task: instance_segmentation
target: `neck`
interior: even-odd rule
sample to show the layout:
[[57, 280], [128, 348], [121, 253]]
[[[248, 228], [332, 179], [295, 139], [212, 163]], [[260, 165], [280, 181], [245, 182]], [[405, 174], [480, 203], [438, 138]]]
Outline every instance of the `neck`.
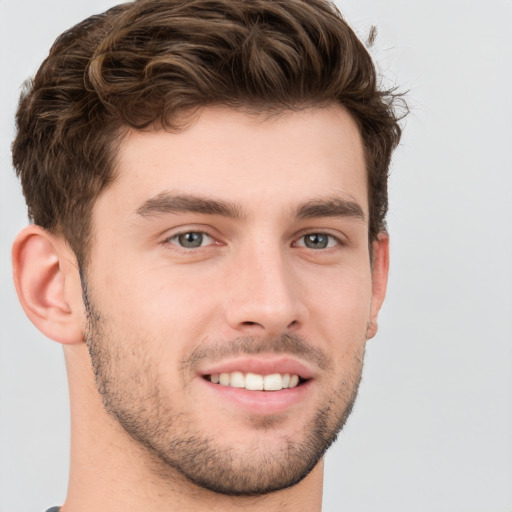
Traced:
[[61, 512], [83, 512], [94, 510], [105, 512], [133, 512], [143, 510], [155, 512], [172, 512], [213, 511], [232, 512], [241, 510], [253, 512], [261, 511], [270, 512], [319, 512], [321, 508], [323, 477], [323, 461], [319, 463], [308, 476], [298, 484], [283, 490], [260, 496], [242, 497], [219, 494], [199, 487], [191, 483], [172, 468], [167, 467], [148, 450], [130, 437], [114, 419], [104, 409], [92, 378], [85, 346], [66, 347], [66, 358], [70, 389], [71, 411], [71, 451], [70, 474], [67, 498]]

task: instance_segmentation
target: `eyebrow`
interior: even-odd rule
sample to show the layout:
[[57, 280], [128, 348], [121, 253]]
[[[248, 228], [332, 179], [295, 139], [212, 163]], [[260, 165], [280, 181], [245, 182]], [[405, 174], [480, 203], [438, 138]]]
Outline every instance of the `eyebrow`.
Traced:
[[238, 219], [242, 217], [242, 210], [240, 206], [233, 203], [206, 198], [200, 196], [185, 194], [175, 194], [164, 192], [147, 200], [137, 209], [137, 213], [143, 217], [157, 216], [157, 215], [173, 213], [198, 213], [208, 215], [216, 215]]
[[364, 221], [365, 219], [365, 215], [363, 209], [356, 201], [334, 197], [327, 199], [309, 201], [299, 206], [295, 212], [296, 218], [304, 219], [326, 217], [350, 217]]
[[[164, 214], [187, 213], [197, 213], [207, 215], [216, 215], [230, 218], [239, 219], [244, 216], [242, 207], [234, 203], [188, 194], [175, 194], [167, 192], [162, 192], [144, 202], [137, 210], [137, 214], [143, 217], [157, 216]], [[365, 221], [365, 215], [363, 209], [356, 201], [337, 197], [322, 199], [308, 201], [298, 206], [293, 212], [293, 218], [306, 219], [326, 217], [350, 217]]]

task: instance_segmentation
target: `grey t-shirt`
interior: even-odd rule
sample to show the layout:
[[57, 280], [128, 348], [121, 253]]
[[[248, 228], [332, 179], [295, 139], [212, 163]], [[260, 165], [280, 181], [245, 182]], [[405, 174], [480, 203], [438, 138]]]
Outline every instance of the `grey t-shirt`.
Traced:
[[53, 507], [47, 510], [47, 512], [58, 512], [60, 511], [60, 507], [56, 507], [58, 506], [54, 507]]

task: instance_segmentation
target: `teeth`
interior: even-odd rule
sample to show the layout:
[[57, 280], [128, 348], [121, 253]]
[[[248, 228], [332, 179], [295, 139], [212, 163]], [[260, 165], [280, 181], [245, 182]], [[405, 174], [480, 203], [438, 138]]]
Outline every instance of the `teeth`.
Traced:
[[260, 375], [255, 374], [251, 373], [247, 373], [245, 379], [245, 388], [249, 390], [262, 390], [264, 389], [263, 385], [264, 385], [263, 377]]
[[243, 373], [239, 372], [232, 372], [230, 377], [229, 384], [230, 386], [234, 387], [241, 388], [245, 387], [245, 381]]
[[228, 373], [212, 374], [209, 378], [211, 382], [225, 386], [229, 386], [237, 388], [244, 388], [248, 390], [259, 391], [278, 391], [282, 389], [293, 388], [299, 384], [299, 376], [295, 374], [281, 374], [277, 373], [263, 376], [258, 374], [250, 373], [245, 374], [239, 371]]
[[283, 380], [280, 374], [272, 374], [270, 375], [266, 375], [263, 379], [263, 386], [265, 390], [273, 391], [277, 390], [281, 390], [283, 387]]

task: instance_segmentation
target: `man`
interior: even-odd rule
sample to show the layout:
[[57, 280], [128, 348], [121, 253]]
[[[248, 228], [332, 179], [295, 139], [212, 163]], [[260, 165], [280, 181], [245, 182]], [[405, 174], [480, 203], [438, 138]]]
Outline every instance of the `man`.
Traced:
[[23, 309], [39, 330], [64, 346], [70, 388], [72, 441], [68, 496], [60, 511], [211, 510], [318, 511], [321, 507], [323, 456], [345, 423], [354, 402], [361, 375], [366, 341], [376, 334], [378, 313], [384, 299], [388, 268], [388, 238], [385, 227], [388, 161], [401, 136], [391, 93], [377, 89], [375, 71], [368, 53], [334, 7], [325, 1], [139, 0], [92, 17], [61, 35], [22, 97], [17, 115], [18, 132], [13, 147], [13, 161], [22, 182], [32, 224], [20, 233], [13, 246], [14, 279]]

